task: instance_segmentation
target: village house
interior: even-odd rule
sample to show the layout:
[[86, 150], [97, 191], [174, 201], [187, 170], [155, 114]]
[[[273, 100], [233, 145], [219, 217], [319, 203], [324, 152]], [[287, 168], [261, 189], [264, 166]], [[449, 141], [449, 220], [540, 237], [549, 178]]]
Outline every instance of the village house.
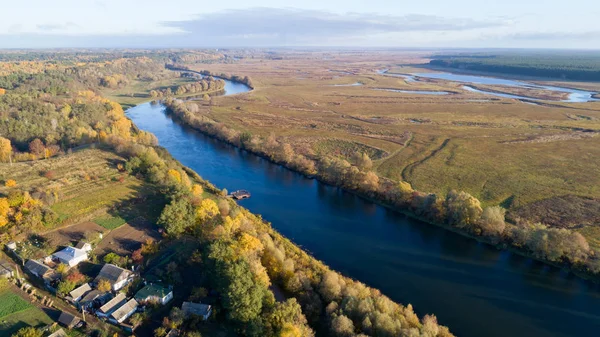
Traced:
[[94, 283], [98, 284], [102, 280], [107, 280], [111, 285], [113, 291], [118, 291], [133, 280], [133, 273], [130, 271], [116, 266], [111, 264], [105, 264], [96, 278], [95, 277]]
[[77, 265], [81, 262], [88, 260], [88, 255], [86, 251], [73, 247], [67, 247], [60, 251], [53, 254], [52, 259], [57, 262], [62, 263], [70, 267], [73, 267]]
[[11, 265], [7, 262], [3, 260], [0, 260], [0, 278], [9, 278], [14, 277], [14, 271]]
[[183, 313], [186, 318], [191, 315], [195, 315], [200, 316], [205, 320], [209, 318], [212, 312], [212, 306], [200, 303], [183, 302], [181, 309], [182, 309]]
[[124, 294], [120, 293], [115, 297], [99, 308], [96, 312], [96, 316], [103, 318], [109, 317], [114, 311], [123, 305], [127, 302], [126, 296]]
[[132, 299], [127, 302], [121, 306], [111, 314], [109, 320], [115, 324], [119, 324], [123, 322], [128, 318], [135, 313], [138, 307], [138, 302], [134, 299]]
[[38, 277], [44, 281], [46, 285], [50, 285], [51, 283], [59, 278], [59, 274], [52, 269], [46, 265], [38, 261], [34, 260], [28, 260], [25, 264], [25, 269], [34, 276]]
[[79, 241], [75, 247], [76, 248], [81, 250], [87, 253], [88, 253], [93, 250], [91, 249], [93, 248], [91, 244], [83, 241]]
[[138, 302], [142, 303], [147, 302], [158, 303], [163, 305], [169, 302], [173, 297], [173, 293], [171, 289], [165, 288], [161, 286], [153, 284], [149, 284], [137, 292], [134, 297]]
[[85, 295], [92, 290], [91, 286], [87, 283], [84, 284], [78, 287], [69, 293], [69, 297], [67, 299], [71, 301], [72, 303], [77, 304], [83, 297]]
[[103, 292], [99, 290], [93, 290], [84, 295], [78, 303], [79, 309], [85, 309], [86, 311], [90, 311], [95, 308], [97, 308], [102, 305], [106, 303], [110, 298], [111, 294], [107, 292]]
[[81, 319], [80, 318], [69, 313], [63, 311], [60, 316], [58, 320], [59, 323], [69, 329], [71, 329], [75, 327], [79, 327], [81, 323]]

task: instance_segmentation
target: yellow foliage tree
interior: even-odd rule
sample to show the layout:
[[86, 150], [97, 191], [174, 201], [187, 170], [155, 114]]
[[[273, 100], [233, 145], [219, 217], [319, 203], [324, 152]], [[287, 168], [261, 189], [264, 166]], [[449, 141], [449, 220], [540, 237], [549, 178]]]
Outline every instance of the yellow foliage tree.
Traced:
[[264, 248], [264, 247], [260, 240], [253, 236], [243, 232], [239, 240], [239, 245], [241, 252], [245, 255], [249, 255], [257, 252], [261, 252]]
[[0, 161], [5, 162], [10, 160], [10, 157], [12, 153], [12, 148], [10, 140], [2, 137], [0, 137]]
[[204, 191], [203, 190], [202, 186], [197, 184], [194, 184], [191, 189], [193, 196], [195, 196], [197, 197], [202, 195]]
[[111, 290], [112, 289], [112, 285], [111, 284], [108, 280], [104, 279], [102, 279], [98, 282], [97, 287], [97, 289], [102, 292], [107, 292]]
[[130, 131], [131, 131], [132, 124], [130, 120], [125, 117], [121, 117], [112, 124], [111, 133], [122, 137], [126, 139], [129, 139], [131, 135]]
[[0, 216], [0, 227], [3, 227], [7, 225], [8, 223], [8, 219], [4, 216]]
[[5, 181], [5, 187], [13, 187], [17, 186], [17, 182], [16, 181], [12, 179], [9, 179]]
[[285, 323], [282, 328], [279, 334], [279, 337], [302, 337], [302, 335], [300, 329], [296, 326], [290, 323]]
[[2, 88], [0, 88], [0, 96], [4, 95], [6, 92], [6, 90]]
[[196, 211], [196, 216], [197, 220], [201, 223], [211, 220], [217, 216], [220, 212], [217, 204], [211, 199], [204, 199], [199, 206]]
[[178, 183], [181, 183], [181, 176], [180, 172], [174, 169], [169, 169], [167, 173], [169, 178]]

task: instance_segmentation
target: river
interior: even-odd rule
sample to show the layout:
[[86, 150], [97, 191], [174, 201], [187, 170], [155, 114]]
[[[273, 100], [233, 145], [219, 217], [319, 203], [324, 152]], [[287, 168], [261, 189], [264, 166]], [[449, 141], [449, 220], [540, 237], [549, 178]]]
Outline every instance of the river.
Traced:
[[129, 109], [126, 114], [141, 129], [155, 134], [160, 144], [182, 163], [219, 187], [230, 190], [245, 189], [252, 193], [252, 197], [239, 203], [253, 212], [261, 215], [283, 234], [333, 268], [380, 290], [394, 300], [404, 304], [412, 303], [418, 314], [433, 313], [458, 336], [473, 337], [527, 336], [532, 337], [596, 335], [600, 329], [600, 291], [598, 287], [557, 269], [508, 252], [501, 251], [437, 227], [414, 220], [334, 187], [325, 185], [194, 131], [175, 122], [166, 115], [162, 105], [146, 103]]

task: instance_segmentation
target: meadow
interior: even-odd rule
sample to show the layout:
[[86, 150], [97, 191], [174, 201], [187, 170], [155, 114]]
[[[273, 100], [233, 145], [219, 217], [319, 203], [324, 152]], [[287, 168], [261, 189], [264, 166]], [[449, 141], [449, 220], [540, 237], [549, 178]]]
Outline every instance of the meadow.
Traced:
[[17, 331], [21, 328], [27, 326], [44, 326], [52, 323], [52, 320], [43, 312], [25, 300], [15, 293], [9, 290], [5, 290], [0, 293], [0, 335], [5, 336], [9, 336]]
[[[526, 210], [533, 203], [569, 195], [598, 202], [600, 195], [600, 106], [596, 103], [567, 103], [554, 101], [548, 104], [534, 105], [515, 100], [465, 91], [460, 83], [431, 79], [416, 82], [379, 73], [382, 68], [398, 74], [425, 72], [417, 65], [429, 62], [426, 54], [402, 52], [336, 53], [330, 52], [325, 56], [318, 53], [282, 52], [282, 59], [275, 60], [257, 57], [242, 60], [234, 64], [194, 65], [192, 69], [249, 76], [256, 89], [247, 94], [212, 98], [210, 102], [198, 101], [198, 114], [237, 130], [264, 137], [271, 135], [294, 146], [295, 152], [314, 157], [326, 154], [350, 160], [355, 151], [366, 153], [372, 158], [375, 171], [378, 175], [398, 181], [407, 180], [416, 190], [444, 195], [453, 189], [465, 191], [481, 200], [484, 206], [501, 205], [511, 212]], [[446, 91], [448, 95], [432, 95], [374, 90], [382, 88], [412, 91]], [[595, 83], [564, 82], [560, 85], [583, 88], [597, 88]], [[561, 98], [554, 92], [537, 92], [550, 98]], [[564, 213], [561, 220], [567, 224], [576, 220]], [[544, 83], [557, 85], [551, 80]]]

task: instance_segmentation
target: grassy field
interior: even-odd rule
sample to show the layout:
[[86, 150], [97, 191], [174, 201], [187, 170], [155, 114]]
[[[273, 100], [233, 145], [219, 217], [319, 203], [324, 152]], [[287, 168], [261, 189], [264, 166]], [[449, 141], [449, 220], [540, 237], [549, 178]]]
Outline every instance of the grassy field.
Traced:
[[[160, 214], [164, 201], [158, 190], [152, 185], [120, 171], [118, 165], [123, 163], [125, 159], [111, 152], [100, 149], [87, 148], [46, 160], [18, 163], [11, 165], [0, 165], [0, 179], [15, 179], [18, 187], [33, 193], [37, 190], [46, 191], [54, 191], [59, 201], [52, 203], [51, 208], [59, 216], [60, 222], [56, 228], [47, 228], [48, 233], [44, 234], [50, 241], [53, 246], [69, 245], [85, 238], [86, 234], [93, 232], [104, 232], [116, 229], [131, 221], [144, 221], [153, 225]], [[0, 193], [8, 193], [9, 188], [1, 187]], [[137, 235], [134, 239], [145, 240], [144, 235]]]
[[23, 299], [18, 295], [9, 290], [5, 290], [0, 295], [0, 336], [10, 336], [21, 328], [28, 326], [43, 326], [52, 323], [52, 320], [42, 311]]
[[[158, 81], [145, 81], [135, 80], [124, 88], [114, 89], [104, 89], [102, 93], [103, 95], [111, 100], [119, 102], [123, 107], [125, 109], [147, 101], [151, 99], [149, 92], [152, 90], [166, 89], [193, 82], [194, 79], [174, 77]], [[172, 76], [174, 73], [165, 69], [165, 71], [168, 75]]]
[[[377, 174], [393, 179], [409, 181], [417, 190], [442, 194], [452, 189], [465, 190], [478, 198], [486, 205], [502, 205], [513, 211], [540, 200], [567, 195], [600, 199], [600, 104], [551, 102], [543, 105], [531, 105], [516, 100], [465, 91], [460, 83], [431, 79], [414, 82], [401, 77], [386, 76], [376, 71], [387, 68], [396, 73], [424, 73], [424, 68], [404, 67], [398, 64], [426, 63], [428, 59], [424, 53], [327, 53], [327, 61], [317, 55], [289, 52], [283, 60], [245, 59], [236, 64], [213, 64], [194, 68], [248, 76], [252, 78], [256, 90], [246, 94], [213, 98], [210, 103], [198, 101], [200, 113], [236, 129], [265, 137], [272, 134], [293, 144], [297, 152], [312, 155], [329, 154], [348, 158], [356, 150], [372, 155]], [[408, 90], [447, 91], [449, 95], [430, 95], [372, 90], [378, 88]], [[575, 87], [598, 87], [591, 84], [571, 83]], [[363, 84], [359, 86], [334, 86], [357, 83]]]

